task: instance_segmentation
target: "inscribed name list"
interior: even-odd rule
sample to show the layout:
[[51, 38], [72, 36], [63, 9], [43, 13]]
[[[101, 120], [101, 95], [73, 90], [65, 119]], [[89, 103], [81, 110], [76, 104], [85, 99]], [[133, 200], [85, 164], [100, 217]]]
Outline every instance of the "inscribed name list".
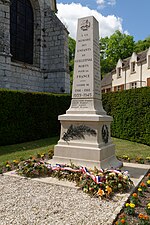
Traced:
[[99, 32], [98, 23], [97, 21], [94, 17], [90, 16], [92, 17], [88, 17], [80, 19], [78, 21], [77, 37], [76, 46], [75, 61], [74, 70], [73, 91], [72, 98], [82, 99], [87, 98], [93, 99], [94, 98], [101, 99], [101, 88], [100, 83], [101, 85], [100, 70], [100, 58], [99, 51], [100, 53], [99, 44]]

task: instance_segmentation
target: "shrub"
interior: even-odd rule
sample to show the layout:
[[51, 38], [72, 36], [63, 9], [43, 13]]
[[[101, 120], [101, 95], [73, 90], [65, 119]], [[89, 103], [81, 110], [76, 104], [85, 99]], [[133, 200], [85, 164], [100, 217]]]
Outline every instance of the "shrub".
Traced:
[[[69, 107], [71, 99], [70, 95], [60, 94], [41, 93], [37, 93], [18, 91], [13, 91], [2, 89], [0, 89], [0, 145], [12, 144], [44, 138], [58, 135], [60, 132], [60, 124], [58, 120], [58, 115], [64, 114]], [[150, 87], [134, 89], [118, 92], [103, 94], [103, 105], [108, 115], [110, 115], [114, 118], [111, 126], [112, 130], [112, 135], [113, 137], [125, 139], [145, 144], [150, 145]]]
[[132, 89], [120, 92], [109, 93], [103, 94], [103, 106], [109, 116], [110, 114], [113, 118], [112, 127], [111, 125], [112, 131], [112, 136], [118, 138], [125, 139], [145, 144], [150, 145], [150, 137], [149, 139], [150, 133], [150, 87], [143, 87], [145, 88]]
[[64, 114], [70, 105], [70, 96], [63, 94], [36, 93], [19, 91], [13, 91], [1, 89], [0, 90], [0, 145], [12, 144], [24, 142], [58, 135], [60, 131], [60, 124], [58, 120], [58, 115]]

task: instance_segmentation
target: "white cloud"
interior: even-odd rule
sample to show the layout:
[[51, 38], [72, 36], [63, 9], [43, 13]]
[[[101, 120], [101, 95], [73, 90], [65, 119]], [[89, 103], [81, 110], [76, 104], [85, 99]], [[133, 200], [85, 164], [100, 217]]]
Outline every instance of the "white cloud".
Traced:
[[116, 0], [96, 0], [97, 5], [98, 3], [98, 8], [102, 8], [108, 6], [106, 5], [111, 5], [112, 6], [116, 5]]
[[105, 2], [105, 0], [96, 0], [96, 3], [99, 4], [104, 4]]
[[61, 4], [57, 4], [58, 12], [58, 16], [60, 20], [64, 23], [70, 33], [70, 36], [76, 39], [77, 23], [78, 18], [80, 18], [88, 16], [93, 16], [97, 19], [99, 23], [100, 35], [102, 37], [109, 36], [115, 32], [117, 30], [121, 30], [119, 31], [123, 32], [122, 23], [122, 19], [113, 15], [104, 16], [95, 10], [92, 10], [86, 6], [83, 6], [80, 4], [73, 3], [69, 4], [65, 4], [59, 3]]
[[108, 6], [109, 5], [113, 6], [116, 5], [116, 0], [109, 0], [108, 2]]
[[99, 6], [104, 7], [105, 3], [105, 0], [96, 0], [96, 2]]

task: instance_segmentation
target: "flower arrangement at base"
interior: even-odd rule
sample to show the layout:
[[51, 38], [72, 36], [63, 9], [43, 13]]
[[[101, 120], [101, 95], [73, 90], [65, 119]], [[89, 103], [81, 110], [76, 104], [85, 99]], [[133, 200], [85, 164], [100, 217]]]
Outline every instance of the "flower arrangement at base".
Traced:
[[137, 193], [133, 193], [131, 197], [130, 198], [130, 202], [134, 203], [136, 207], [137, 206], [141, 203], [139, 202], [141, 202], [139, 198], [138, 197]]
[[55, 166], [51, 166], [51, 165], [46, 163], [46, 160], [44, 160], [44, 155], [38, 157], [37, 159], [33, 157], [25, 161], [19, 163], [17, 173], [24, 176], [29, 177], [49, 176], [58, 178], [59, 179], [66, 179], [70, 181], [76, 182], [76, 185], [80, 187], [84, 192], [89, 194], [92, 196], [98, 196], [102, 198], [105, 197], [105, 198], [109, 198], [116, 192], [123, 192], [131, 188], [133, 184], [128, 175], [127, 172], [122, 172], [118, 170], [110, 170], [104, 169], [106, 170], [100, 169], [100, 170], [96, 168], [93, 170], [92, 169], [88, 170], [87, 169], [86, 167], [81, 167], [73, 165], [75, 164], [68, 165], [56, 164]]
[[97, 193], [100, 197], [103, 197], [105, 194], [104, 190], [100, 188]]
[[138, 215], [139, 221], [139, 225], [150, 225], [150, 223], [149, 216], [145, 215], [141, 213]]
[[[93, 170], [91, 170], [86, 173], [86, 175], [84, 174], [83, 173], [78, 183], [77, 184], [83, 191], [88, 193], [92, 196], [96, 195], [102, 197], [100, 198], [105, 197], [109, 198], [110, 197], [116, 192], [123, 192], [130, 188], [133, 184], [129, 177], [126, 173], [115, 170], [99, 170], [96, 168]], [[94, 183], [93, 181], [94, 179]]]
[[36, 178], [34, 177], [44, 176], [50, 173], [49, 169], [45, 166], [45, 162], [43, 160], [39, 159], [37, 159], [33, 157], [31, 160], [31, 158], [25, 161], [19, 163], [18, 166], [17, 173], [20, 175], [25, 175], [27, 177]]
[[125, 207], [126, 205], [125, 212], [129, 215], [134, 215], [135, 213], [135, 204], [131, 202], [130, 203], [126, 203]]
[[150, 201], [146, 206], [145, 210], [148, 215], [150, 215]]
[[123, 214], [120, 214], [118, 219], [115, 223], [115, 225], [128, 225], [127, 220], [126, 222], [126, 217], [125, 213], [121, 213]]

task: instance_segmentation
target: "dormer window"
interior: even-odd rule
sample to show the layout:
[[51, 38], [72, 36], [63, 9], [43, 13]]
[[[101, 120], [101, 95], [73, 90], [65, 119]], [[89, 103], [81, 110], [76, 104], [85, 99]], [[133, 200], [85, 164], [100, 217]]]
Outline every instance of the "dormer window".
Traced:
[[117, 68], [117, 78], [120, 78], [121, 76], [121, 67]]
[[131, 73], [135, 73], [135, 62], [132, 62], [131, 65]]

